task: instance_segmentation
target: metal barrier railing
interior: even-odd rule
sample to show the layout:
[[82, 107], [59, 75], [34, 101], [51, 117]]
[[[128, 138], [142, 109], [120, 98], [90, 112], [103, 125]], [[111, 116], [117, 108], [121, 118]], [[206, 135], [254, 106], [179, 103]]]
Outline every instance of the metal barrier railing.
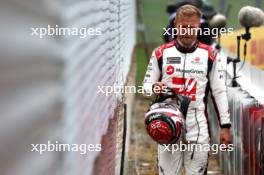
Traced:
[[[263, 166], [264, 161], [263, 151], [263, 147], [264, 137], [263, 139], [264, 131], [263, 129], [264, 125], [264, 114], [263, 116], [264, 110], [262, 105], [259, 100], [263, 99], [260, 93], [258, 97], [255, 93], [250, 93], [246, 90], [251, 87], [256, 89], [260, 89], [259, 85], [263, 83], [259, 80], [255, 79], [263, 76], [263, 72], [257, 70], [252, 66], [251, 66], [246, 63], [245, 69], [240, 72], [241, 80], [239, 77], [238, 81], [242, 87], [228, 87], [227, 91], [228, 93], [229, 106], [230, 110], [232, 126], [232, 133], [233, 137], [234, 151], [228, 152], [220, 152], [219, 157], [219, 161], [221, 169], [224, 175], [261, 175], [264, 173]], [[219, 130], [217, 118], [214, 111], [212, 104], [209, 103], [209, 114], [212, 116], [210, 126], [212, 133], [212, 139], [214, 143], [219, 143]], [[227, 66], [227, 84], [229, 84], [230, 77], [228, 73], [233, 71]], [[248, 77], [249, 77], [248, 81], [242, 81]], [[258, 75], [254, 76], [253, 74], [257, 74], [258, 71]]]

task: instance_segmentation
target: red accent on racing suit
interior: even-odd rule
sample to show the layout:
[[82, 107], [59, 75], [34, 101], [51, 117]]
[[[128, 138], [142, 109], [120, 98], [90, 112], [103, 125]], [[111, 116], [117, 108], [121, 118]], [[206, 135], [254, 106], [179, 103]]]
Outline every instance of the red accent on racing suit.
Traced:
[[[183, 50], [175, 40], [159, 47], [154, 50], [148, 66], [148, 70], [144, 79], [143, 86], [145, 93], [149, 94], [153, 94], [152, 89], [153, 84], [159, 81], [165, 82], [167, 85], [183, 95], [189, 96], [192, 100], [189, 107], [186, 122], [187, 128], [186, 139], [192, 141], [196, 141], [198, 133], [198, 125], [199, 123], [200, 130], [198, 142], [207, 143], [209, 140], [207, 121], [205, 114], [205, 105], [204, 100], [207, 96], [210, 88], [214, 98], [217, 110], [219, 114], [220, 121], [219, 122], [221, 127], [230, 127], [230, 118], [225, 81], [221, 75], [222, 66], [220, 61], [214, 61], [220, 59], [216, 50], [207, 45], [197, 42], [190, 50]], [[174, 73], [168, 73], [168, 66], [172, 71], [174, 67]], [[198, 124], [197, 123], [195, 119], [195, 112], [198, 120]], [[161, 64], [162, 68], [158, 68]]]
[[[144, 80], [143, 85], [144, 92], [148, 95], [153, 95], [152, 88], [154, 83], [161, 81], [165, 83], [168, 87], [172, 88], [179, 93], [186, 96], [189, 96], [192, 100], [189, 106], [186, 118], [186, 131], [185, 140], [198, 143], [210, 143], [209, 130], [206, 107], [207, 105], [207, 97], [210, 90], [214, 98], [216, 110], [218, 113], [220, 127], [224, 128], [225, 127], [229, 128], [231, 126], [230, 119], [227, 96], [227, 91], [223, 74], [223, 68], [218, 54], [216, 50], [209, 46], [196, 41], [190, 49], [183, 48], [176, 40], [157, 48], [153, 51]], [[175, 161], [183, 158], [174, 158], [170, 156], [177, 156], [161, 151], [160, 150], [163, 146], [159, 145], [159, 160], [160, 172], [166, 174], [175, 173], [177, 170], [173, 167], [169, 167], [173, 163], [168, 161]], [[208, 153], [201, 152], [202, 157], [200, 157], [203, 165], [206, 166], [208, 158]], [[205, 172], [206, 167], [199, 173], [196, 167], [195, 169], [196, 164], [193, 164], [194, 168], [190, 166], [187, 171], [197, 172], [193, 174], [199, 174]], [[209, 121], [212, 116], [209, 116]], [[183, 157], [189, 160], [189, 158]]]

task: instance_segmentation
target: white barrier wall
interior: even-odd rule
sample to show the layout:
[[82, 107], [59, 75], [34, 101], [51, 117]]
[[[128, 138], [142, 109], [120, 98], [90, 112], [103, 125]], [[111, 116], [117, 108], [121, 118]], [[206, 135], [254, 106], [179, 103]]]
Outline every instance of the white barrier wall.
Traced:
[[[109, 119], [114, 116], [114, 111], [121, 94], [98, 94], [98, 86], [120, 86], [125, 83], [131, 60], [132, 52], [135, 41], [135, 16], [134, 1], [128, 0], [119, 0], [107, 1], [70, 1], [64, 7], [66, 12], [64, 18], [66, 26], [78, 25], [80, 27], [88, 27], [101, 28], [102, 35], [92, 37], [85, 39], [76, 39], [76, 37], [69, 37], [65, 39], [66, 63], [66, 68], [65, 77], [68, 77], [65, 96], [66, 100], [65, 117], [66, 124], [64, 133], [68, 143], [81, 143], [93, 144], [100, 143], [102, 135], [106, 133]], [[98, 153], [96, 152], [90, 152], [88, 156], [84, 158], [74, 153], [67, 154], [66, 161], [66, 170], [67, 174], [86, 174], [91, 172], [93, 163]]]
[[[1, 21], [0, 44], [0, 111], [1, 115], [0, 130], [0, 174], [21, 175], [62, 174], [67, 175], [92, 174], [95, 159], [99, 152], [88, 152], [85, 156], [75, 152], [48, 152], [42, 155], [36, 152], [31, 152], [31, 144], [49, 143], [47, 141], [71, 144], [98, 144], [107, 130], [109, 119], [113, 117], [115, 108], [122, 95], [118, 94], [105, 95], [98, 93], [98, 86], [106, 86], [121, 85], [125, 83], [130, 66], [132, 53], [135, 42], [135, 5], [133, 0], [14, 0], [6, 1], [0, 0], [0, 17]], [[32, 35], [32, 28], [48, 27], [48, 24], [52, 27], [60, 27], [91, 28], [100, 30], [100, 35], [90, 35], [83, 38], [74, 35], [48, 36], [39, 37]]]

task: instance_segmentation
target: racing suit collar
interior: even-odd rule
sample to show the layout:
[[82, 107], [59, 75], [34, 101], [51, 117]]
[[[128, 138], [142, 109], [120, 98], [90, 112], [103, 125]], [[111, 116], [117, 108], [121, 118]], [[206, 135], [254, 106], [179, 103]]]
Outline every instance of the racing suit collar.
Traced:
[[175, 45], [176, 47], [180, 52], [185, 53], [191, 53], [195, 51], [198, 46], [198, 40], [194, 41], [191, 47], [187, 47], [189, 48], [183, 46], [180, 42], [180, 40], [179, 42], [176, 38]]

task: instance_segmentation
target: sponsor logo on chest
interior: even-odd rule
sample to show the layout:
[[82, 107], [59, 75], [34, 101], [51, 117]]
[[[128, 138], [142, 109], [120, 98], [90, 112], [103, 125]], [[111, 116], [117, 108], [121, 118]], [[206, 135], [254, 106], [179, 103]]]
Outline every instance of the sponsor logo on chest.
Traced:
[[203, 65], [202, 59], [199, 57], [193, 57], [195, 58], [191, 58], [191, 63], [194, 65]]
[[167, 60], [167, 64], [181, 64], [181, 57], [168, 57]]
[[203, 74], [205, 72], [201, 70], [191, 69], [184, 69], [178, 68], [177, 67], [176, 72], [187, 73], [199, 74]]

